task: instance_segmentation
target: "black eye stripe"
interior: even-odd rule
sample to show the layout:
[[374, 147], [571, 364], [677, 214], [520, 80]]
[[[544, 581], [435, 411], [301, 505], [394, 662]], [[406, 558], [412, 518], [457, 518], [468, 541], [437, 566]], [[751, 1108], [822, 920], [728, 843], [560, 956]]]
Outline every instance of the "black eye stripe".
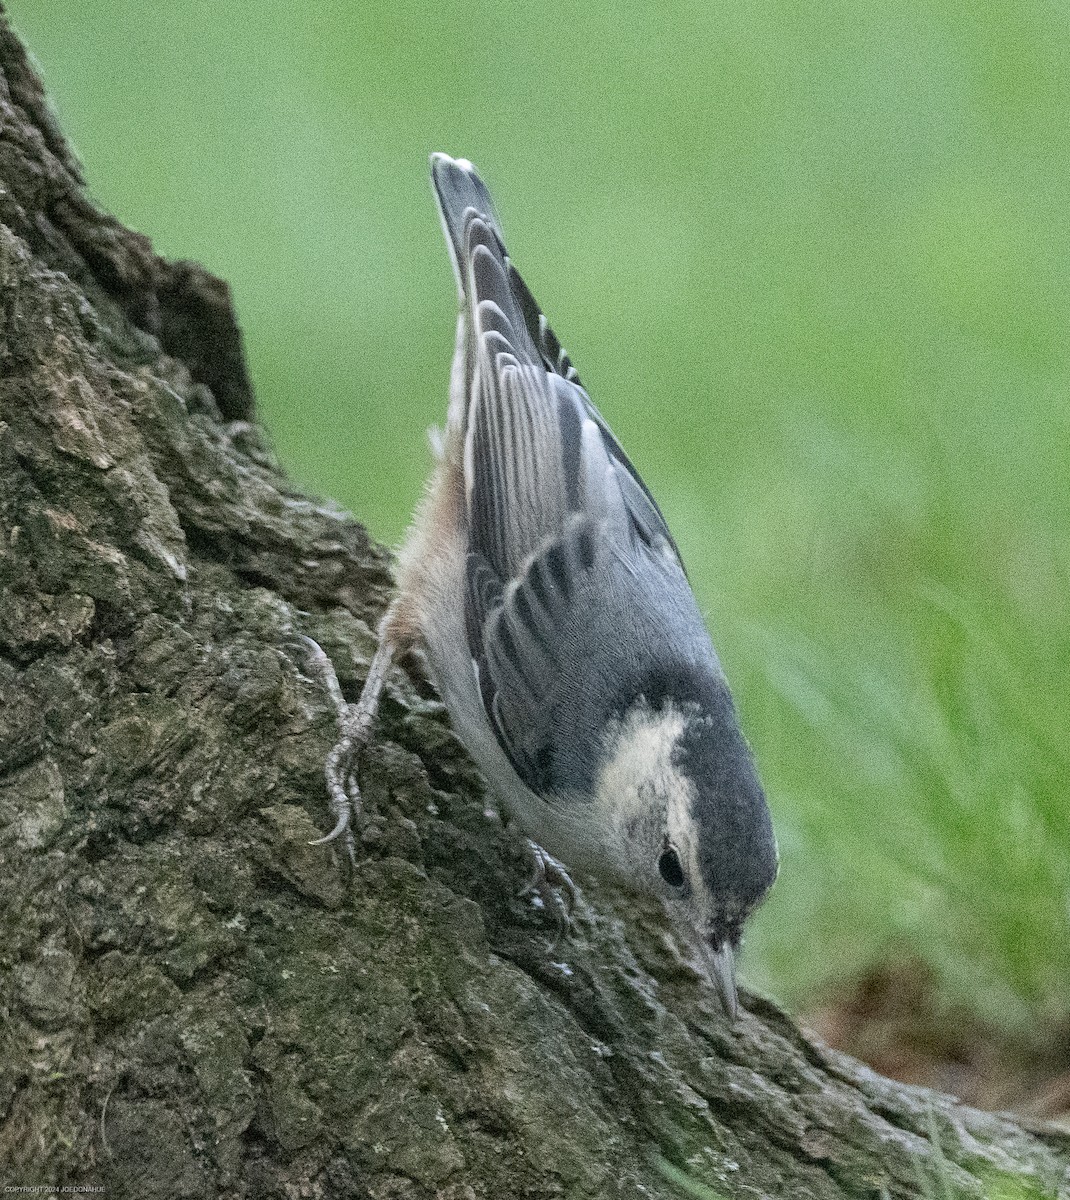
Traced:
[[661, 854], [658, 861], [658, 869], [663, 879], [671, 886], [677, 888], [682, 887], [686, 880], [680, 859], [675, 849], [668, 847]]

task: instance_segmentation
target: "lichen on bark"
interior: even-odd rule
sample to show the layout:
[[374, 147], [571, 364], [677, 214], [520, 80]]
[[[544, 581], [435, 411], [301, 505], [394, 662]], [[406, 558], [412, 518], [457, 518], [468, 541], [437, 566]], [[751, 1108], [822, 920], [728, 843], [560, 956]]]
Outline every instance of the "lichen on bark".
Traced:
[[0, 871], [0, 1158], [4, 1184], [98, 1186], [114, 1197], [749, 1197], [1070, 1196], [1070, 1143], [1057, 1132], [971, 1111], [945, 1098], [892, 1084], [808, 1039], [771, 1002], [745, 994], [746, 1018], [733, 1028], [652, 913], [593, 885], [574, 939], [555, 955], [546, 918], [517, 896], [526, 871], [513, 834], [486, 816], [483, 789], [418, 668], [392, 675], [377, 736], [364, 761], [358, 871], [348, 880], [333, 849], [308, 845], [327, 819], [321, 764], [335, 734], [330, 700], [304, 660], [297, 634], [311, 634], [326, 648], [350, 697], [357, 695], [390, 586], [389, 560], [349, 515], [303, 494], [284, 477], [258, 424], [228, 289], [197, 265], [159, 260], [147, 240], [96, 209], [17, 38], [0, 27]]

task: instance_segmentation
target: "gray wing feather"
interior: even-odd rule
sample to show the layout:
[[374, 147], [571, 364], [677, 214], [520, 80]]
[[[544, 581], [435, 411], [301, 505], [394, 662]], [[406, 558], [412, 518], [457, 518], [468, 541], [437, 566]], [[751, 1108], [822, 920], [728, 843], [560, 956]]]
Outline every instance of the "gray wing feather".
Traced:
[[507, 254], [489, 193], [469, 163], [435, 154], [432, 159], [432, 177], [461, 292], [466, 331], [457, 353], [466, 388], [462, 429], [469, 548], [466, 623], [469, 646], [488, 720], [519, 775], [540, 795], [553, 790], [548, 751], [554, 690], [569, 665], [560, 661], [561, 630], [576, 626], [575, 595], [602, 555], [618, 561], [653, 550], [679, 563], [678, 552], [657, 504], [583, 388], [575, 368]]
[[556, 691], [569, 665], [562, 658], [563, 634], [573, 622], [576, 592], [595, 563], [595, 537], [590, 520], [575, 516], [564, 534], [531, 558], [523, 574], [502, 589], [498, 578], [478, 552], [468, 554], [468, 596], [469, 642], [484, 708], [499, 742], [519, 775], [537, 795], [555, 791], [552, 767], [552, 730]]

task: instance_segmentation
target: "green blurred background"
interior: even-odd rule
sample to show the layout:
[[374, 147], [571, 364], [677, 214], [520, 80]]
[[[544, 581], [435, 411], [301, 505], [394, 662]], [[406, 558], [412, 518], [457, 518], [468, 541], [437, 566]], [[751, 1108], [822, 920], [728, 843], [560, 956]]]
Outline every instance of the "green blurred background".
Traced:
[[170, 256], [196, 258], [232, 283], [264, 418], [285, 464], [313, 490], [339, 498], [390, 543], [401, 535], [428, 468], [424, 428], [443, 419], [454, 319], [453, 283], [425, 175], [431, 149], [473, 158], [494, 188], [514, 256], [571, 352], [594, 398], [660, 499], [690, 567], [771, 795], [783, 851], [782, 879], [751, 933], [744, 974], [800, 1006], [879, 960], [915, 952], [932, 966], [943, 995], [1012, 1032], [1063, 1020], [1070, 1011], [1068, 736], [1070, 729], [1070, 362], [1065, 344], [1070, 323], [1070, 11], [1061, 0], [806, 2], [385, 4], [10, 0], [11, 17], [34, 51], [98, 199]]

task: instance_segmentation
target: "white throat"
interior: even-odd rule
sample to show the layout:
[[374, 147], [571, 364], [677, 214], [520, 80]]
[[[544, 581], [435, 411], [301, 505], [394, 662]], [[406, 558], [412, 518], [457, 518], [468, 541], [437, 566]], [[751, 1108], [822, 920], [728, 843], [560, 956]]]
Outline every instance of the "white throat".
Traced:
[[675, 751], [684, 727], [684, 718], [673, 706], [657, 712], [644, 708], [632, 709], [609, 735], [608, 754], [596, 788], [596, 803], [605, 826], [615, 831], [623, 842], [627, 830], [641, 825], [660, 809], [664, 812], [667, 836], [687, 866], [692, 869], [697, 859], [693, 810], [693, 786], [674, 764]]

